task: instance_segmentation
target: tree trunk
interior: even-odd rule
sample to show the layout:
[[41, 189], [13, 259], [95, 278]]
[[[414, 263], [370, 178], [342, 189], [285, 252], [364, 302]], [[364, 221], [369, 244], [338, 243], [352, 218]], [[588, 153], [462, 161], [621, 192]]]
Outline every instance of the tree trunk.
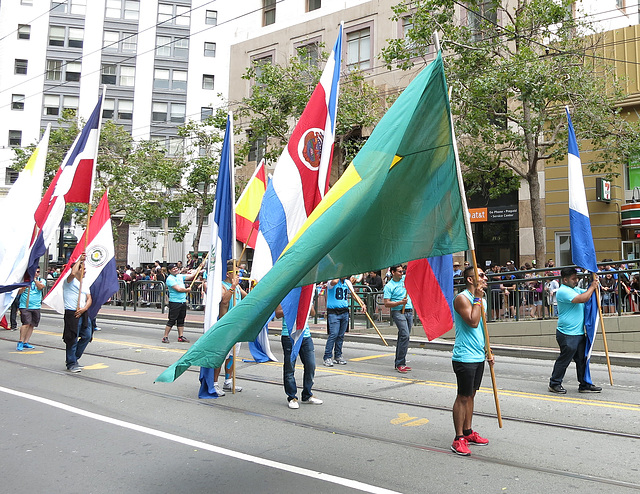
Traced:
[[534, 238], [535, 258], [538, 263], [537, 267], [543, 266], [546, 255], [546, 245], [544, 215], [542, 208], [542, 203], [540, 197], [540, 186], [537, 171], [527, 175], [527, 179], [530, 195], [530, 204], [532, 220]]
[[197, 227], [192, 246], [193, 246], [194, 255], [198, 255], [199, 248], [199, 244], [203, 228], [204, 218], [204, 214], [197, 212]]

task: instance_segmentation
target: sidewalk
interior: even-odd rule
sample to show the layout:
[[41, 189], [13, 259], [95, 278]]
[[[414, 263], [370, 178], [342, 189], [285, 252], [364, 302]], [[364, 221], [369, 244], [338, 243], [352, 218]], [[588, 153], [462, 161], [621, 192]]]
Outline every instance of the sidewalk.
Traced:
[[[128, 307], [126, 311], [121, 307], [107, 306], [102, 307], [98, 315], [98, 325], [101, 320], [123, 320], [165, 326], [168, 315], [155, 308], [138, 308], [134, 310]], [[534, 359], [555, 360], [558, 354], [558, 348], [535, 347], [498, 344], [491, 344], [492, 350], [495, 355]], [[454, 340], [441, 338], [430, 341], [424, 336], [417, 336], [415, 332], [422, 332], [422, 326], [414, 327], [409, 344], [409, 348], [424, 348], [441, 351], [451, 352]], [[366, 328], [365, 322], [358, 319], [354, 322], [354, 329], [349, 331], [346, 335], [346, 341], [375, 344], [384, 347], [384, 343], [373, 328]], [[609, 356], [611, 364], [632, 367], [640, 367], [640, 354], [610, 352]], [[200, 333], [203, 329], [204, 319], [204, 311], [188, 310], [184, 328]], [[394, 353], [397, 336], [396, 326], [391, 326], [388, 321], [383, 321], [376, 324], [387, 342], [389, 351]], [[310, 322], [309, 326], [313, 339], [327, 339], [325, 320], [319, 318], [317, 324]], [[591, 359], [593, 363], [606, 364], [606, 358], [603, 352], [593, 352]], [[281, 327], [279, 320], [269, 324], [269, 329], [278, 332]], [[49, 314], [56, 313], [51, 309], [44, 307], [41, 312]], [[501, 323], [505, 324], [518, 324], [516, 323]]]

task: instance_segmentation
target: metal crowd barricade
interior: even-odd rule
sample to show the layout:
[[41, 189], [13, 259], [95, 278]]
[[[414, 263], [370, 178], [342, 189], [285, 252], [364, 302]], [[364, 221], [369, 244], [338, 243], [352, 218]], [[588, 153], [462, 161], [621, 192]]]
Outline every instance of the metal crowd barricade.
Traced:
[[134, 311], [139, 307], [160, 308], [162, 313], [164, 313], [167, 299], [167, 292], [165, 283], [161, 281], [145, 280], [138, 280], [140, 281], [131, 282], [131, 298]]
[[[187, 295], [187, 299], [188, 307], [192, 310], [204, 310], [204, 297], [201, 289], [202, 287], [202, 281], [199, 280], [194, 282], [191, 291]], [[188, 282], [187, 287], [192, 283]]]

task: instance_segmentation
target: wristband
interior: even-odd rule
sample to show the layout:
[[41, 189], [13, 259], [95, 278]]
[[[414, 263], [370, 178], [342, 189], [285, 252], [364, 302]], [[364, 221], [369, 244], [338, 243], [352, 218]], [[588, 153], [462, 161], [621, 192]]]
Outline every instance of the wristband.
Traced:
[[476, 297], [473, 301], [473, 305], [480, 305], [481, 301], [481, 299]]

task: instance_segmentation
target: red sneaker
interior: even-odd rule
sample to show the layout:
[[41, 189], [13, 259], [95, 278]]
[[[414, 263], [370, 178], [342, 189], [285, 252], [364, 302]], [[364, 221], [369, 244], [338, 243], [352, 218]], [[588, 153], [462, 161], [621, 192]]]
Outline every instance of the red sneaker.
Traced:
[[407, 365], [400, 365], [396, 367], [397, 371], [401, 373], [406, 373], [409, 371], [411, 371], [411, 368], [406, 366]]
[[476, 431], [472, 431], [472, 433], [466, 436], [464, 436], [464, 438], [468, 443], [472, 443], [478, 445], [487, 445], [489, 442], [489, 440], [480, 436]]
[[469, 456], [471, 453], [470, 449], [468, 448], [467, 441], [464, 437], [454, 440], [451, 446], [451, 450], [455, 453], [459, 455], [465, 456]]

